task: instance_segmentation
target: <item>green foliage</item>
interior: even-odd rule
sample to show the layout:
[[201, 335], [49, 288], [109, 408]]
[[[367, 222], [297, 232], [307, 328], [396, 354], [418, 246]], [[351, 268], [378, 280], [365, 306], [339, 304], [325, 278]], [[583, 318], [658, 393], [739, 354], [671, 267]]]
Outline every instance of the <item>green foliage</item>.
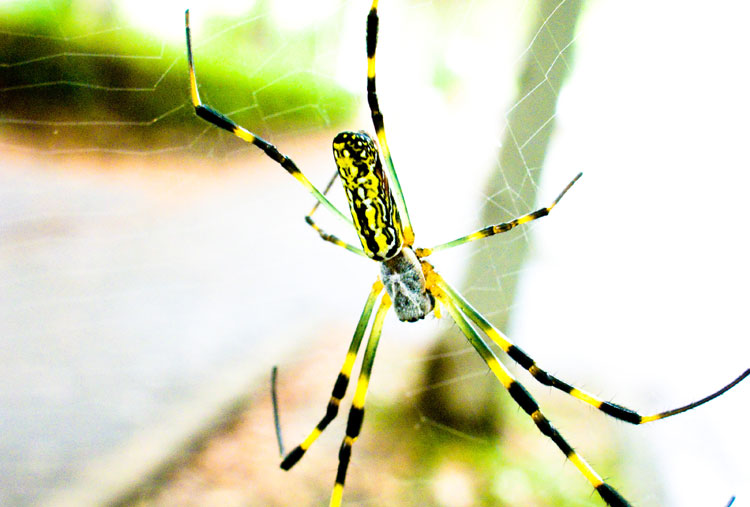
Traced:
[[[0, 123], [4, 132], [43, 149], [60, 150], [93, 149], [139, 151], [159, 151], [189, 144], [206, 126], [194, 117], [190, 103], [184, 42], [167, 43], [159, 37], [125, 26], [113, 8], [95, 10], [82, 8], [81, 3], [67, 2], [17, 2], [0, 6]], [[321, 73], [312, 71], [315, 45], [314, 34], [303, 34], [288, 45], [267, 16], [257, 16], [232, 31], [226, 29], [238, 20], [214, 20], [198, 33], [208, 41], [196, 39], [196, 63], [201, 93], [206, 101], [262, 135], [304, 131], [336, 125], [352, 114], [355, 99]], [[92, 133], [91, 122], [98, 127]]]
[[[372, 451], [360, 451], [357, 456], [360, 468], [367, 470], [368, 475], [392, 474], [403, 488], [397, 496], [401, 505], [443, 505], [464, 504], [480, 506], [604, 506], [603, 502], [586, 481], [550, 441], [541, 434], [528, 417], [507, 396], [503, 396], [496, 411], [504, 415], [502, 427], [493, 437], [465, 433], [415, 413], [412, 406], [398, 405], [370, 407], [362, 440], [371, 440]], [[620, 445], [606, 419], [582, 420], [597, 415], [585, 410], [571, 400], [561, 400], [560, 403], [545, 403], [551, 416], [561, 415], [566, 434], [585, 451], [586, 457], [607, 473], [609, 480], [626, 492], [634, 489], [627, 487], [628, 478], [623, 466]], [[369, 457], [374, 463], [361, 463]], [[375, 494], [387, 495], [382, 489]], [[456, 492], [456, 497], [450, 498], [450, 492]], [[570, 423], [571, 416], [578, 424]], [[449, 497], [441, 499], [441, 493]]]

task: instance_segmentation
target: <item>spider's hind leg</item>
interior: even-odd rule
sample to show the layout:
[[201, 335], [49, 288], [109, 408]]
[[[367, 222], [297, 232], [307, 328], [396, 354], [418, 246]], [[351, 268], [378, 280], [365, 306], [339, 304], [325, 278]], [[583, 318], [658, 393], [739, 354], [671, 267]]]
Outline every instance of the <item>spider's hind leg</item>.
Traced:
[[406, 246], [412, 246], [414, 242], [414, 234], [404, 197], [387, 142], [383, 115], [380, 109], [376, 88], [376, 79], [375, 64], [378, 32], [379, 18], [377, 12], [378, 0], [373, 0], [367, 19], [367, 34], [366, 38], [367, 52], [367, 95], [371, 116], [378, 140], [392, 189], [403, 223], [404, 242]]
[[210, 123], [231, 133], [237, 137], [259, 148], [270, 158], [277, 163], [307, 189], [316, 199], [333, 213], [347, 223], [352, 224], [351, 220], [344, 215], [315, 187], [290, 158], [283, 154], [273, 145], [247, 129], [239, 125], [222, 113], [203, 103], [199, 94], [193, 57], [191, 35], [189, 21], [189, 10], [185, 10], [185, 27], [191, 98], [197, 116]]

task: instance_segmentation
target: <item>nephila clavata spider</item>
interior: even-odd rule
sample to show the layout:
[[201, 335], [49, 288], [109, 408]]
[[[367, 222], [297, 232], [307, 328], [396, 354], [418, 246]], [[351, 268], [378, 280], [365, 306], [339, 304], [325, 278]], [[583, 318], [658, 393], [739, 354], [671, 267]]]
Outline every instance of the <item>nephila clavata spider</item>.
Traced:
[[[185, 19], [191, 97], [197, 116], [260, 148], [265, 154], [280, 165], [316, 197], [317, 203], [305, 220], [326, 241], [378, 262], [381, 271], [368, 296], [324, 416], [305, 440], [282, 459], [281, 467], [286, 470], [292, 468], [337, 415], [340, 403], [345, 394], [359, 350], [371, 320], [371, 327], [339, 456], [339, 463], [330, 504], [335, 507], [341, 504], [345, 480], [353, 446], [362, 427], [366, 394], [385, 316], [392, 306], [399, 320], [413, 322], [422, 319], [442, 305], [449, 313], [461, 331], [522, 410], [530, 416], [540, 431], [551, 440], [584, 476], [608, 505], [615, 506], [631, 505], [586, 462], [551, 424], [527, 390], [516, 380], [480, 335], [480, 331], [494, 342], [514, 361], [524, 368], [540, 383], [563, 391], [613, 417], [636, 425], [663, 419], [686, 411], [708, 402], [735, 386], [750, 374], [750, 368], [732, 382], [710, 395], [682, 407], [646, 416], [625, 407], [602, 400], [561, 380], [542, 369], [523, 351], [472, 307], [470, 303], [438, 274], [426, 258], [433, 253], [501, 233], [548, 215], [582, 174], [576, 176], [550, 205], [507, 222], [489, 226], [470, 234], [431, 248], [414, 248], [414, 234], [404, 198], [387, 145], [383, 118], [376, 93], [375, 60], [378, 27], [377, 0], [373, 0], [367, 19], [367, 97], [380, 150], [373, 139], [365, 132], [342, 132], [333, 139], [333, 152], [338, 171], [323, 193], [304, 176], [293, 161], [269, 143], [202, 102], [199, 95], [192, 53], [188, 11]], [[321, 229], [311, 218], [319, 203], [354, 226], [362, 247], [349, 244]], [[345, 217], [325, 196], [336, 176], [341, 178], [348, 201], [353, 221]], [[385, 171], [380, 157], [385, 160]]]

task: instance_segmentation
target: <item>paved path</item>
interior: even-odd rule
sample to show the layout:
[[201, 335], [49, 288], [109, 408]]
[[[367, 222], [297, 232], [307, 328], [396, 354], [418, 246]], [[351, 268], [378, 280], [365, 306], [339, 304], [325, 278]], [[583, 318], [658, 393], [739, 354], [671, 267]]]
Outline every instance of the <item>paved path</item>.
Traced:
[[357, 257], [333, 250], [327, 264], [299, 262], [312, 242], [295, 243], [300, 236], [313, 234], [301, 220], [311, 201], [284, 173], [255, 175], [249, 167], [229, 169], [217, 175], [193, 172], [102, 169], [97, 171], [60, 168], [49, 162], [14, 160], [0, 167], [0, 376], [0, 505], [96, 503], [133, 480], [214, 415], [219, 406], [263, 379], [285, 353], [305, 354], [304, 331], [329, 319], [333, 308], [341, 308], [356, 316], [360, 303], [339, 290], [348, 282], [366, 294], [369, 273]]

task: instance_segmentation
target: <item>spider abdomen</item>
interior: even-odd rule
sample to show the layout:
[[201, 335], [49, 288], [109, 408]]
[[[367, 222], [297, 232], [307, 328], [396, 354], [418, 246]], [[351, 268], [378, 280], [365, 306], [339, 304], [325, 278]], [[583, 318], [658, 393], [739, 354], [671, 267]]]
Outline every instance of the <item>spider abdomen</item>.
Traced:
[[393, 303], [393, 308], [399, 320], [412, 322], [422, 319], [432, 311], [434, 306], [434, 298], [426, 289], [426, 283], [421, 263], [412, 249], [406, 246], [397, 255], [381, 263], [381, 277], [387, 292]]
[[375, 143], [369, 135], [363, 132], [341, 132], [333, 139], [333, 153], [349, 204], [357, 234], [367, 256], [377, 261], [383, 261], [397, 255], [401, 249], [404, 241], [401, 220], [382, 167]]

